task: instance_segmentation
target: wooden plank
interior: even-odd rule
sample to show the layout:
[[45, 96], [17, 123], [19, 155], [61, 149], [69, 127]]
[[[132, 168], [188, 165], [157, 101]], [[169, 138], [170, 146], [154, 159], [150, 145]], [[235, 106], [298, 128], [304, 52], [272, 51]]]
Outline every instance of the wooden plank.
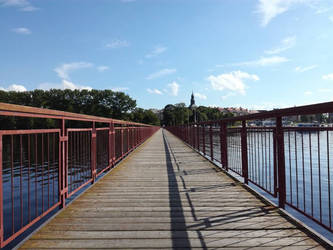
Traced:
[[222, 172], [218, 171], [207, 161], [187, 147], [176, 138], [167, 132], [164, 137], [160, 130], [143, 148], [129, 157], [121, 167], [106, 176], [65, 209], [21, 246], [24, 249], [108, 248], [121, 248], [125, 249], [142, 248], [213, 248], [236, 249], [252, 248], [259, 249], [274, 249], [286, 247], [290, 249], [323, 249], [317, 242], [304, 233], [300, 227], [291, 223], [279, 214], [276, 208], [262, 202], [231, 179]]
[[[93, 248], [97, 249], [106, 248], [155, 248], [181, 248], [185, 249], [192, 248], [202, 248], [204, 243], [199, 239], [192, 239], [190, 238], [188, 242], [181, 238], [171, 240], [169, 239], [161, 239], [157, 240], [153, 239], [99, 239], [91, 239], [87, 240], [81, 239], [61, 240], [31, 240], [21, 248], [50, 248], [54, 247], [59, 248], [86, 248], [84, 249]], [[246, 239], [232, 238], [215, 239], [213, 238], [205, 242], [204, 246], [209, 248], [216, 247], [233, 247], [246, 248], [259, 246], [264, 247], [298, 247], [298, 249], [305, 249], [311, 247], [318, 246], [318, 244], [313, 244], [312, 240], [308, 238], [292, 238], [286, 237], [282, 239], [264, 237]]]

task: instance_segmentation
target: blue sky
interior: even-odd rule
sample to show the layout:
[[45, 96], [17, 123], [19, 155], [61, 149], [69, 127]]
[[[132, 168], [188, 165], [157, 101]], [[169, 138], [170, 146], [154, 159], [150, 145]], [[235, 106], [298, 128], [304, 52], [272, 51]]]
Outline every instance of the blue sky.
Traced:
[[85, 88], [121, 90], [136, 99], [139, 107], [148, 108], [163, 108], [166, 104], [184, 102], [188, 104], [193, 89], [198, 105], [229, 107], [242, 107], [254, 109], [268, 109], [322, 102], [333, 101], [333, 0], [133, 0], [0, 0], [0, 89], [21, 91], [37, 89], [62, 88], [80, 89]]

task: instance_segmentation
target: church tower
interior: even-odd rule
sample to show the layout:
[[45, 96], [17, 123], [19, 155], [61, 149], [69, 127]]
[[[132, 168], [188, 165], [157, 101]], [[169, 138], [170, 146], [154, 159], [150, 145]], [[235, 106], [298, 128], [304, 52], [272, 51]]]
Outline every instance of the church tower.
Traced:
[[189, 109], [192, 110], [192, 114], [193, 114], [190, 120], [193, 122], [197, 122], [197, 118], [196, 109], [197, 108], [195, 104], [195, 101], [193, 91], [192, 92], [190, 103]]
[[191, 101], [190, 99], [190, 104], [189, 108], [192, 109], [194, 106], [195, 108], [195, 101], [193, 92], [192, 90]]

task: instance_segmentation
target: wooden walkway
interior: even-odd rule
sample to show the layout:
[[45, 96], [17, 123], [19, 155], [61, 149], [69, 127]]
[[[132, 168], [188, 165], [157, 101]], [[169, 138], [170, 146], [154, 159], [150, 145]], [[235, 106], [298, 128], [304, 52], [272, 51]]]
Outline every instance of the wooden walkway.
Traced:
[[183, 249], [192, 248], [213, 249], [217, 248], [242, 249], [323, 249], [320, 245], [304, 233], [299, 226], [293, 224], [279, 214], [277, 209], [262, 202], [238, 183], [233, 180], [168, 132], [160, 130], [145, 144], [130, 156], [115, 169], [94, 185], [23, 244], [21, 248], [39, 249], [46, 248], [56, 248], [61, 249], [72, 248], [114, 248], [118, 249], [123, 248], [164, 248]]

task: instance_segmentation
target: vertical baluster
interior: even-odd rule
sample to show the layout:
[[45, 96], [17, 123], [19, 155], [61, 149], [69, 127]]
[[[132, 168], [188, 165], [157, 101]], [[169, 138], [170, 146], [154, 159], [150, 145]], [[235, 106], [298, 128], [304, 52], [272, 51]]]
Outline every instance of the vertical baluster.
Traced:
[[213, 131], [212, 129], [213, 125], [211, 122], [209, 128], [210, 144], [210, 156], [212, 161], [214, 160], [213, 155]]

